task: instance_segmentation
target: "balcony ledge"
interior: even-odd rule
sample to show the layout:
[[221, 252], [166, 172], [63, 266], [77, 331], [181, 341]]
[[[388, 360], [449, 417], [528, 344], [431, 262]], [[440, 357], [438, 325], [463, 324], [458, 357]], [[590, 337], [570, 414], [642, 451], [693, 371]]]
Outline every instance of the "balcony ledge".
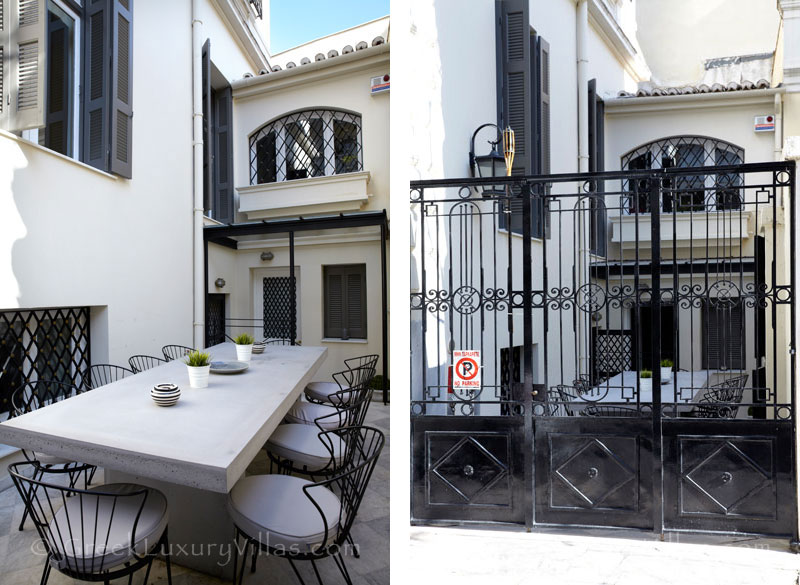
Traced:
[[[752, 237], [754, 228], [754, 211], [723, 211], [725, 212], [665, 213], [661, 213], [661, 243], [673, 242], [673, 231], [676, 245], [682, 247], [696, 246], [701, 242], [705, 245], [706, 238], [711, 242], [724, 242], [739, 241]], [[637, 246], [636, 228], [637, 216], [639, 225], [638, 243], [651, 240], [650, 219], [651, 213], [642, 213], [638, 215], [617, 215], [608, 217], [612, 227], [611, 242], [619, 244], [624, 248], [633, 248]], [[673, 230], [673, 217], [675, 225]]]
[[239, 196], [239, 211], [247, 215], [248, 220], [252, 220], [325, 213], [335, 213], [361, 210], [371, 196], [368, 192], [368, 186], [370, 175], [368, 171], [363, 171], [322, 177], [317, 177], [241, 187], [237, 188]]

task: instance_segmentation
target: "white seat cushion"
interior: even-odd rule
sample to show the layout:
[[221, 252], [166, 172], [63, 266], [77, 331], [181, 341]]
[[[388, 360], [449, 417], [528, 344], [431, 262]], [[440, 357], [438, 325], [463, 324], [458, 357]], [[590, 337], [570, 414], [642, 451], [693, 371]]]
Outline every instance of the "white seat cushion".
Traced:
[[327, 417], [319, 421], [319, 426], [326, 430], [334, 430], [344, 425], [346, 418], [346, 414], [341, 414], [337, 416], [338, 411], [334, 406], [307, 402], [299, 400], [290, 408], [286, 416], [286, 420], [290, 423], [312, 425], [316, 427], [315, 420], [322, 417]]
[[[331, 394], [349, 389], [349, 386], [345, 386], [344, 388], [340, 388], [338, 384], [334, 382], [310, 382], [305, 389], [305, 393], [308, 398], [314, 400], [331, 403]], [[341, 397], [335, 397], [347, 403], [350, 399], [350, 392], [344, 392]]]
[[[63, 559], [52, 561], [54, 568], [77, 570], [84, 573], [96, 572], [117, 566], [133, 558], [133, 550], [139, 555], [147, 553], [159, 542], [168, 524], [167, 501], [163, 494], [156, 490], [150, 489], [136, 527], [135, 542], [131, 543], [131, 533], [144, 496], [117, 498], [116, 505], [111, 497], [94, 497], [87, 495], [75, 495], [65, 498], [65, 504], [55, 515], [50, 524], [56, 547]], [[131, 484], [107, 484], [89, 490], [120, 494], [130, 493], [141, 490], [142, 486]]]
[[287, 549], [294, 547], [302, 552], [308, 552], [330, 543], [335, 537], [338, 529], [341, 506], [339, 499], [330, 489], [320, 486], [310, 489], [310, 494], [321, 508], [328, 527], [328, 537], [325, 543], [325, 526], [322, 515], [301, 488], [313, 482], [297, 477], [284, 475], [255, 475], [240, 479], [228, 496], [228, 508], [235, 525], [250, 537], [270, 547]]
[[[295, 467], [304, 466], [311, 472], [325, 468], [331, 462], [331, 453], [319, 436], [321, 432], [316, 426], [301, 424], [283, 424], [278, 426], [268, 440], [265, 446], [268, 451], [282, 458], [288, 459], [294, 463]], [[337, 435], [327, 435], [328, 439], [332, 441], [334, 459], [340, 462], [343, 452], [343, 441]]]

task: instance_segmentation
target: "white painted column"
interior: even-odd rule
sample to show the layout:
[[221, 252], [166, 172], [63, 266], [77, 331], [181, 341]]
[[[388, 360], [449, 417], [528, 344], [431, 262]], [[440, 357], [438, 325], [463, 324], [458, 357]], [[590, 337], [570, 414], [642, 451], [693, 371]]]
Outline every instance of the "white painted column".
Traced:
[[193, 134], [193, 295], [194, 299], [193, 338], [193, 347], [201, 349], [204, 345], [205, 290], [205, 268], [203, 230], [204, 205], [203, 196], [203, 136], [202, 125], [203, 121], [202, 102], [202, 22], [199, 18], [199, 0], [192, 0], [192, 58]]

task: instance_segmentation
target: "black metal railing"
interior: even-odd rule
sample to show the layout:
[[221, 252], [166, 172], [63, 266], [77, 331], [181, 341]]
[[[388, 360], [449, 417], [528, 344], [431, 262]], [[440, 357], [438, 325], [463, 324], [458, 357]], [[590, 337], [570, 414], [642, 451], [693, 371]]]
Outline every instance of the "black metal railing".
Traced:
[[66, 307], [62, 308], [0, 310], [0, 414], [9, 412], [11, 395], [26, 383], [37, 380], [49, 380], [81, 386], [91, 365], [89, 322], [90, 313], [88, 307]]

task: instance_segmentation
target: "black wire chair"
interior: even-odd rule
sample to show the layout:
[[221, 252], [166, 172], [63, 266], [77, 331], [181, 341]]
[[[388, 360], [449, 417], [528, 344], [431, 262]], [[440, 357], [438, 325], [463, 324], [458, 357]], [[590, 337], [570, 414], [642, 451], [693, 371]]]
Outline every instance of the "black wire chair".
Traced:
[[[234, 549], [234, 583], [242, 584], [249, 548], [253, 548], [251, 570], [256, 571], [257, 552], [261, 550], [287, 559], [300, 582], [305, 583], [295, 565], [295, 561], [310, 561], [318, 582], [322, 585], [322, 579], [315, 562], [330, 556], [348, 585], [353, 585], [342, 554], [343, 545], [351, 541], [349, 535], [377, 461], [385, 442], [384, 434], [378, 429], [362, 426], [344, 428], [324, 433], [331, 445], [338, 440], [349, 445], [352, 453], [345, 465], [329, 478], [314, 483], [293, 476], [277, 475], [254, 475], [240, 480], [229, 495], [228, 506], [236, 528], [236, 545]], [[286, 522], [294, 518], [318, 518], [317, 522], [293, 535], [287, 537]], [[238, 564], [239, 542], [241, 538], [245, 539], [240, 573]], [[283, 503], [282, 510], [275, 510], [274, 502], [278, 499]], [[273, 515], [272, 519], [264, 517], [264, 513]]]
[[136, 354], [138, 355], [131, 356], [128, 361], [131, 368], [134, 373], [139, 373], [168, 362], [166, 360], [158, 357], [141, 354]]
[[594, 404], [587, 406], [578, 413], [582, 416], [599, 417], [624, 417], [637, 418], [641, 416], [640, 410], [631, 407], [608, 405], [598, 405]]
[[347, 463], [347, 459], [350, 453], [346, 444], [339, 442], [327, 443], [332, 436], [325, 434], [331, 432], [329, 420], [340, 428], [361, 426], [374, 391], [365, 385], [358, 391], [356, 399], [350, 401], [347, 406], [338, 408], [336, 412], [320, 417], [314, 421], [314, 426], [303, 424], [281, 424], [270, 437], [264, 447], [270, 460], [270, 470], [271, 474], [277, 467], [277, 472], [286, 474], [299, 473], [313, 478], [330, 476]]
[[[163, 494], [156, 490], [132, 484], [111, 484], [88, 490], [57, 484], [69, 471], [43, 468], [35, 462], [19, 462], [9, 466], [9, 473], [15, 486], [23, 499], [26, 510], [31, 517], [47, 554], [40, 583], [46, 585], [53, 568], [70, 577], [85, 581], [109, 583], [113, 579], [128, 575], [130, 583], [134, 573], [146, 566], [145, 584], [148, 580], [153, 560], [160, 550], [165, 556], [168, 583], [172, 584], [167, 529], [167, 501]], [[41, 480], [46, 475], [50, 481]]]
[[[347, 425], [342, 416], [337, 417], [333, 415], [340, 410], [349, 406], [362, 395], [355, 389], [361, 388], [361, 393], [368, 386], [372, 377], [370, 367], [365, 367], [334, 373], [333, 377], [340, 391], [330, 394], [326, 403], [297, 400], [290, 409], [286, 416], [286, 422], [293, 424], [317, 425], [322, 430], [332, 430]], [[371, 401], [363, 403], [363, 408], [355, 422], [351, 422], [349, 426], [362, 424]]]
[[551, 387], [548, 391], [548, 401], [550, 404], [548, 412], [549, 416], [574, 416], [573, 408], [571, 404], [579, 400], [575, 387], [567, 385], [558, 385]]
[[747, 380], [749, 376], [746, 374], [729, 378], [720, 383], [711, 385], [688, 415], [698, 418], [723, 418], [727, 419], [736, 418]]
[[[10, 417], [14, 418], [88, 391], [87, 387], [78, 387], [68, 383], [48, 380], [37, 380], [25, 383], [11, 395]], [[96, 470], [96, 466], [90, 466], [60, 457], [37, 452], [31, 450], [21, 449], [23, 456], [27, 462], [39, 464], [34, 471], [33, 479], [39, 479], [41, 475], [37, 470], [61, 469], [67, 472], [70, 486], [74, 487], [83, 474], [84, 487], [89, 486]], [[22, 531], [29, 512], [25, 509], [18, 529]]]
[[183, 358], [190, 352], [194, 351], [194, 349], [190, 347], [179, 345], [166, 345], [162, 347], [162, 352], [166, 361], [171, 361]]
[[320, 404], [331, 404], [336, 396], [340, 396], [352, 386], [358, 385], [366, 378], [367, 384], [371, 381], [375, 374], [378, 355], [373, 354], [352, 358], [343, 360], [348, 369], [340, 375], [343, 379], [337, 379], [333, 382], [312, 382], [306, 386], [305, 395], [309, 402]]
[[90, 367], [89, 371], [85, 375], [84, 383], [89, 389], [94, 389], [117, 381], [135, 373], [133, 370], [120, 366], [109, 364], [98, 364]]

